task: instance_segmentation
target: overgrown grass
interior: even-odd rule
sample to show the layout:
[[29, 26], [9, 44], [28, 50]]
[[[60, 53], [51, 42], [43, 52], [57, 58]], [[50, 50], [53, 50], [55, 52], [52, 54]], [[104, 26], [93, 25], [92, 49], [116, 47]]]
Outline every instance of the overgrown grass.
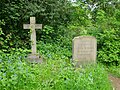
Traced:
[[[49, 90], [47, 89], [52, 90], [111, 90], [110, 82], [109, 82], [107, 74], [104, 68], [98, 65], [92, 66], [87, 66], [84, 68], [76, 68], [72, 66], [72, 65], [68, 63], [64, 60], [56, 60], [52, 61], [48, 61], [47, 64], [37, 65], [34, 67], [38, 69], [37, 73], [39, 80], [40, 84], [41, 83], [38, 87], [40, 88], [38, 89]], [[41, 73], [38, 73], [39, 72]]]
[[34, 83], [34, 79], [32, 79], [36, 76], [32, 73], [32, 68], [25, 62], [26, 58], [25, 60], [24, 54], [20, 54], [16, 53], [9, 54], [1, 53], [0, 58], [0, 89], [3, 90], [25, 90], [23, 89], [27, 90], [33, 88], [34, 84], [33, 81]]
[[0, 89], [3, 90], [111, 90], [111, 85], [108, 78], [108, 75], [105, 69], [100, 65], [96, 65], [92, 66], [90, 65], [83, 68], [82, 67], [78, 68], [75, 68], [73, 64], [70, 62], [71, 54], [71, 50], [70, 52], [67, 48], [58, 46], [54, 44], [47, 44], [41, 43], [40, 47], [39, 45], [38, 48], [38, 49], [46, 58], [46, 62], [41, 64], [30, 64], [26, 62], [26, 51], [22, 50], [9, 54], [6, 54], [1, 52], [0, 59]]
[[107, 70], [108, 72], [120, 78], [120, 66], [110, 66], [112, 67], [108, 67]]

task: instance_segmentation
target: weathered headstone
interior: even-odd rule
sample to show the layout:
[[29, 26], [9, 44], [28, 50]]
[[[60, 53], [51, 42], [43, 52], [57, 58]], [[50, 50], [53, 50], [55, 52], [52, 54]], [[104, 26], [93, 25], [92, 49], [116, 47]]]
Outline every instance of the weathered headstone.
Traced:
[[78, 66], [79, 65], [91, 63], [96, 63], [96, 59], [97, 47], [97, 42], [95, 37], [89, 36], [78, 36], [80, 37], [75, 37], [73, 40], [73, 49], [72, 47], [73, 51], [73, 60], [76, 64]]
[[29, 56], [28, 54], [28, 60], [29, 58], [30, 62], [34, 62], [39, 63], [37, 62], [42, 62], [42, 60], [39, 55], [38, 53], [37, 55], [36, 41], [36, 33], [35, 29], [42, 29], [42, 24], [35, 24], [36, 22], [35, 17], [30, 17], [30, 24], [23, 24], [23, 28], [26, 29], [30, 29], [31, 31], [31, 48], [32, 52]]

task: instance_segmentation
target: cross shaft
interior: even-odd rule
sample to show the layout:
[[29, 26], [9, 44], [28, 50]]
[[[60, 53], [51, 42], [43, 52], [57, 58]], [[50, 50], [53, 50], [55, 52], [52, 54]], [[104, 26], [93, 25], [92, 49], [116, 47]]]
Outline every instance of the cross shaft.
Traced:
[[24, 24], [23, 27], [25, 29], [31, 29], [31, 44], [32, 54], [36, 54], [37, 49], [36, 46], [36, 33], [35, 29], [42, 29], [42, 24], [35, 24], [36, 22], [35, 17], [30, 17], [30, 24]]

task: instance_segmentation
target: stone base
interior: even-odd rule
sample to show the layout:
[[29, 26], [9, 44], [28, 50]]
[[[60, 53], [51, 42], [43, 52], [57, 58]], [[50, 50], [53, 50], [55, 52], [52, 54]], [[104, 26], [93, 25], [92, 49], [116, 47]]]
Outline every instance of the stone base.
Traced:
[[42, 63], [42, 58], [38, 55], [40, 54], [29, 54], [27, 58], [30, 63]]

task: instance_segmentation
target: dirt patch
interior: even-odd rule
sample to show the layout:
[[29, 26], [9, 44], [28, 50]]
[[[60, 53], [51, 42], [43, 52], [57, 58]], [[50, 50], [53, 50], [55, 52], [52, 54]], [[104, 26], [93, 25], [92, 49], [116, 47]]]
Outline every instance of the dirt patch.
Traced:
[[109, 78], [112, 84], [114, 89], [112, 90], [120, 90], [120, 78], [118, 78], [112, 75], [109, 75]]

